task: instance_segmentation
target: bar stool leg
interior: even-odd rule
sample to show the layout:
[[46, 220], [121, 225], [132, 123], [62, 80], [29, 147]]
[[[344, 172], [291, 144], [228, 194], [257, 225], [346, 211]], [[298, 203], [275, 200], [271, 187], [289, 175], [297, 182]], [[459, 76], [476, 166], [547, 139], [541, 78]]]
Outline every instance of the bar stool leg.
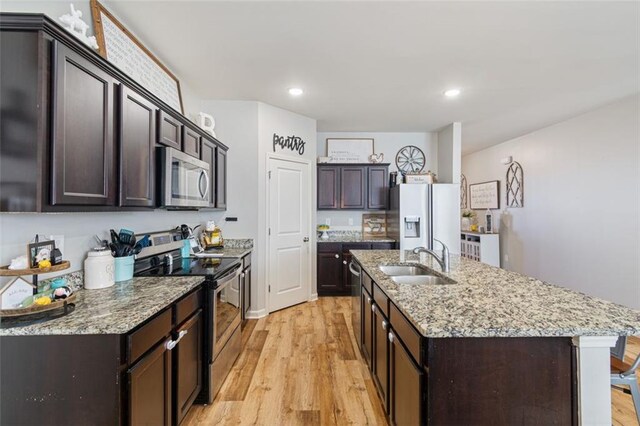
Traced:
[[640, 391], [637, 380], [637, 379], [634, 373], [633, 377], [633, 382], [630, 382], [629, 385], [635, 409], [639, 425], [640, 423]]

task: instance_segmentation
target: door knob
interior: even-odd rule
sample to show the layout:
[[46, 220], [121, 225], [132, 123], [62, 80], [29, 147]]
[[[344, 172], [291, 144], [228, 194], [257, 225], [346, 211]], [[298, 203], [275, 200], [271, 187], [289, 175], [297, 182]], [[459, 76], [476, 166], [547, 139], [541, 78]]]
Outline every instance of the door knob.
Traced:
[[339, 254], [335, 254], [335, 258], [338, 259], [339, 259]]
[[304, 237], [303, 240], [303, 242], [309, 242], [309, 237]]

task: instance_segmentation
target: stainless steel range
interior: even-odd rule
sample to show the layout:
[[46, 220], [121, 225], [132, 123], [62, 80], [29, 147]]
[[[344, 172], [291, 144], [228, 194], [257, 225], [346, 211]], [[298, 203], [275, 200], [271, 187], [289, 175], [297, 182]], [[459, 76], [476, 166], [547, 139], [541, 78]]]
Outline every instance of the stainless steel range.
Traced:
[[219, 390], [241, 350], [241, 312], [242, 288], [240, 284], [241, 260], [236, 258], [182, 258], [180, 249], [184, 246], [180, 230], [173, 230], [148, 234], [151, 245], [143, 249], [135, 262], [134, 275], [139, 277], [154, 276], [202, 276], [205, 294], [204, 309], [204, 332], [203, 353], [204, 364], [203, 390], [194, 402], [207, 404], [211, 403]]

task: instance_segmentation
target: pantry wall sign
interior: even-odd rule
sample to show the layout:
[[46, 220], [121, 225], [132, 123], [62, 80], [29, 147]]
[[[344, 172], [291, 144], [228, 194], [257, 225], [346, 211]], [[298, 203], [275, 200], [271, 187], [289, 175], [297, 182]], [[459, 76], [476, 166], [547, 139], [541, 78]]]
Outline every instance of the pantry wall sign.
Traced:
[[301, 138], [297, 136], [293, 135], [289, 136], [281, 136], [275, 133], [273, 135], [273, 151], [275, 152], [278, 147], [282, 150], [290, 150], [296, 152], [300, 155], [304, 154], [305, 145], [305, 141]]

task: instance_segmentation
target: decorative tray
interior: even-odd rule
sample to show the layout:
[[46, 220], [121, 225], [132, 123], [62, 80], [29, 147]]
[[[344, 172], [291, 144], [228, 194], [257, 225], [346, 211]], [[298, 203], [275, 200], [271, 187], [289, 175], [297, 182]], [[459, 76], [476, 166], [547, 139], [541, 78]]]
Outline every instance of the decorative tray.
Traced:
[[67, 310], [68, 306], [74, 304], [76, 299], [76, 294], [74, 293], [64, 299], [53, 301], [47, 305], [32, 305], [24, 308], [8, 309], [4, 309], [0, 310], [0, 318], [10, 318], [26, 316], [38, 314], [59, 309], [63, 309]]

